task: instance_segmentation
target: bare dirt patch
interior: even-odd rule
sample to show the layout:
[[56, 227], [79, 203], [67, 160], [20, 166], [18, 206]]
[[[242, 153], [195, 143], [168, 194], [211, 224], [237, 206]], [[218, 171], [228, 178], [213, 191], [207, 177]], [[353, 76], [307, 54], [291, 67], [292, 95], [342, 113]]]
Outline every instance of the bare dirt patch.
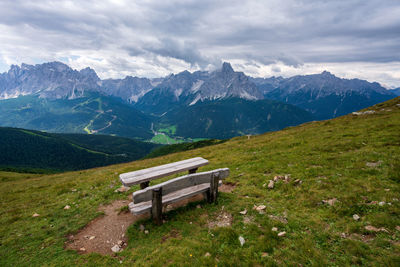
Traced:
[[211, 221], [208, 223], [208, 227], [210, 228], [223, 227], [227, 227], [231, 226], [233, 219], [232, 215], [229, 213], [222, 211], [217, 217], [215, 221]]
[[230, 193], [235, 189], [236, 185], [232, 183], [231, 183], [227, 182], [229, 183], [224, 183], [220, 186], [218, 190], [221, 192]]
[[96, 252], [105, 255], [113, 254], [111, 248], [119, 242], [117, 241], [123, 241], [124, 245], [122, 247], [126, 246], [127, 240], [125, 234], [128, 227], [137, 220], [145, 218], [149, 216], [149, 214], [145, 214], [140, 216], [134, 216], [128, 211], [120, 212], [121, 207], [128, 206], [129, 200], [118, 200], [107, 206], [100, 206], [99, 210], [105, 212], [104, 216], [95, 219], [75, 235], [69, 236], [69, 241], [66, 246], [67, 249], [73, 249], [78, 251], [81, 253], [87, 253]]
[[[92, 221], [75, 235], [70, 235], [65, 247], [67, 249], [72, 249], [77, 251], [82, 254], [94, 252], [105, 255], [111, 255], [115, 253], [110, 249], [116, 245], [120, 245], [121, 250], [126, 247], [128, 240], [126, 236], [127, 228], [134, 222], [150, 217], [149, 213], [137, 216], [132, 214], [128, 211], [121, 211], [122, 208], [128, 205], [131, 200], [116, 200], [112, 204], [99, 207], [99, 211], [104, 212], [104, 215]], [[183, 200], [167, 206], [163, 207], [163, 212], [187, 205], [189, 202], [200, 201], [204, 199], [203, 195], [199, 194], [188, 199]], [[170, 238], [178, 238], [179, 234], [172, 231], [171, 235], [167, 236], [162, 242]]]

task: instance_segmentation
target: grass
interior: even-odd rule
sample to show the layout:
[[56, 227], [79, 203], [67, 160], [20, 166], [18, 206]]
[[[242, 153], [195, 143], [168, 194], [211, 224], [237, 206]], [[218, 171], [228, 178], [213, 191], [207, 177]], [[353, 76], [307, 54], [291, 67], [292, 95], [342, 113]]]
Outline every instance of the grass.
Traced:
[[158, 134], [154, 136], [153, 136], [150, 142], [157, 144], [174, 144], [181, 143], [184, 141], [177, 140], [168, 136], [167, 134]]
[[[0, 187], [0, 266], [121, 266], [120, 261], [127, 266], [198, 266], [301, 265], [326, 266], [377, 265], [400, 266], [400, 231], [395, 229], [400, 223], [400, 135], [400, 97], [373, 107], [375, 114], [358, 116], [350, 115], [327, 121], [313, 122], [257, 136], [236, 138], [224, 143], [151, 159], [76, 172], [47, 175], [15, 174], [0, 173], [1, 180]], [[74, 233], [98, 216], [97, 208], [101, 204], [124, 198], [139, 187], [135, 187], [125, 194], [113, 193], [119, 185], [118, 174], [189, 158], [201, 155], [210, 161], [210, 165], [200, 168], [204, 171], [222, 167], [230, 167], [231, 173], [227, 181], [236, 185], [232, 193], [221, 193], [217, 205], [201, 204], [202, 208], [197, 210], [195, 203], [165, 214], [167, 222], [161, 226], [155, 226], [150, 221], [138, 222], [128, 228], [128, 247], [114, 257], [95, 254], [80, 255], [76, 252], [63, 249], [66, 236]], [[214, 221], [222, 211], [233, 215], [232, 227], [208, 229], [208, 222]], [[293, 180], [289, 183], [278, 182], [271, 191], [262, 186], [275, 176], [289, 173]], [[385, 228], [388, 232], [373, 233], [364, 228], [368, 225]], [[262, 203], [267, 206], [265, 214], [260, 214], [251, 208]], [[322, 200], [337, 198], [338, 202], [333, 206], [322, 204]], [[285, 237], [278, 237], [271, 227], [287, 232]], [[141, 222], [150, 231], [147, 235], [138, 230]], [[243, 236], [247, 242], [241, 248], [238, 237]], [[384, 205], [368, 204], [372, 201], [385, 201]], [[362, 218], [357, 222], [351, 217], [356, 213]], [[294, 179], [301, 179], [303, 183], [295, 187]], [[249, 211], [245, 217], [238, 213], [245, 209]], [[72, 207], [68, 210], [62, 210], [66, 204]], [[41, 217], [31, 217], [36, 211]]]

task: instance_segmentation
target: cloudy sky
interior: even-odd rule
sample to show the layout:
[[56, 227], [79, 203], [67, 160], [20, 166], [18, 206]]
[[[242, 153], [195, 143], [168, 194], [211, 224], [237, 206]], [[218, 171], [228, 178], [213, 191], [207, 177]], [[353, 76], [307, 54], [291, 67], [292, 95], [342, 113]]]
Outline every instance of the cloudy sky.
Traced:
[[230, 61], [235, 69], [250, 75], [265, 77], [316, 73], [327, 70], [341, 77], [351, 78], [355, 77], [379, 82], [388, 87], [400, 87], [400, 0], [290, 0], [227, 1], [207, 0], [158, 1], [154, 0], [138, 1], [111, 0], [57, 1], [0, 0], [0, 72], [7, 71], [11, 64], [29, 63], [34, 64], [57, 60], [79, 69], [89, 66], [95, 69], [101, 78], [133, 76], [157, 77], [186, 70], [210, 70], [220, 67], [222, 61]]

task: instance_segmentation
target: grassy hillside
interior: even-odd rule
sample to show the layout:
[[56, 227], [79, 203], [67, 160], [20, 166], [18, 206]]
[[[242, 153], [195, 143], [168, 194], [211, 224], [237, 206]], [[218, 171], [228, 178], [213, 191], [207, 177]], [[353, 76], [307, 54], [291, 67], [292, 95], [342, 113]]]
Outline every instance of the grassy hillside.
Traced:
[[[300, 265], [327, 266], [372, 265], [400, 266], [400, 202], [400, 97], [388, 102], [373, 107], [374, 114], [350, 115], [327, 121], [314, 122], [250, 138], [238, 137], [224, 143], [157, 158], [76, 172], [38, 176], [4, 173], [0, 173], [0, 196], [2, 204], [0, 208], [0, 266], [69, 266], [73, 265], [96, 266], [166, 266], [170, 265], [197, 266]], [[196, 208], [196, 203], [166, 214], [166, 224], [157, 227], [149, 221], [139, 222], [129, 227], [127, 234], [129, 240], [126, 248], [115, 257], [92, 254], [80, 254], [63, 248], [69, 234], [73, 234], [99, 215], [97, 208], [116, 199], [125, 199], [136, 187], [123, 194], [114, 193], [115, 188], [119, 186], [118, 174], [200, 155], [210, 160], [210, 164], [200, 170], [229, 167], [232, 172], [226, 182], [236, 185], [232, 193], [221, 193], [217, 205], [202, 204], [202, 208]], [[209, 229], [208, 223], [217, 220], [220, 214], [232, 215], [232, 226]], [[278, 182], [273, 190], [262, 186], [276, 175], [291, 174], [290, 183]], [[254, 205], [266, 205], [265, 214], [252, 209]], [[149, 235], [139, 231], [139, 223], [144, 223]], [[287, 235], [280, 237], [271, 228], [276, 226], [279, 232], [285, 231]], [[238, 241], [240, 235], [247, 241], [242, 247]], [[239, 214], [244, 208], [248, 211], [246, 215]], [[359, 220], [352, 219], [354, 214], [360, 216]], [[67, 204], [72, 207], [68, 210], [62, 209]], [[380, 231], [376, 232], [367, 225], [375, 227]], [[296, 184], [295, 179], [300, 179], [302, 183]], [[323, 202], [335, 202], [333, 206]], [[36, 212], [41, 216], [31, 217]]]
[[37, 131], [14, 128], [6, 128], [0, 127], [0, 168], [3, 169], [23, 171], [29, 170], [40, 171], [45, 171], [78, 170], [124, 162], [140, 159], [146, 155], [158, 145], [141, 142], [126, 138], [99, 135], [71, 134], [54, 134]]

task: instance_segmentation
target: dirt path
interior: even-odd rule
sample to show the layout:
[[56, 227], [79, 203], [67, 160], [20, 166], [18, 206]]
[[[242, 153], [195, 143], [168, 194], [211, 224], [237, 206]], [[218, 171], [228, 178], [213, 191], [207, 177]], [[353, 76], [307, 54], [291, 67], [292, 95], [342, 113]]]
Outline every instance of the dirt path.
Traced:
[[[104, 211], [104, 216], [97, 218], [92, 221], [75, 235], [71, 235], [65, 246], [66, 249], [72, 249], [77, 251], [82, 254], [95, 252], [105, 255], [113, 255], [112, 247], [119, 244], [122, 249], [126, 247], [128, 239], [127, 239], [126, 234], [127, 228], [134, 222], [150, 217], [149, 213], [137, 216], [132, 215], [129, 211], [120, 212], [121, 208], [128, 205], [132, 201], [128, 199], [126, 200], [117, 200], [109, 205], [99, 207], [99, 211]], [[190, 202], [201, 201], [205, 198], [200, 194], [192, 197], [164, 207], [164, 211], [175, 209], [179, 207], [184, 206]], [[220, 188], [220, 192], [230, 192], [234, 189], [234, 185], [230, 184], [223, 184]]]

